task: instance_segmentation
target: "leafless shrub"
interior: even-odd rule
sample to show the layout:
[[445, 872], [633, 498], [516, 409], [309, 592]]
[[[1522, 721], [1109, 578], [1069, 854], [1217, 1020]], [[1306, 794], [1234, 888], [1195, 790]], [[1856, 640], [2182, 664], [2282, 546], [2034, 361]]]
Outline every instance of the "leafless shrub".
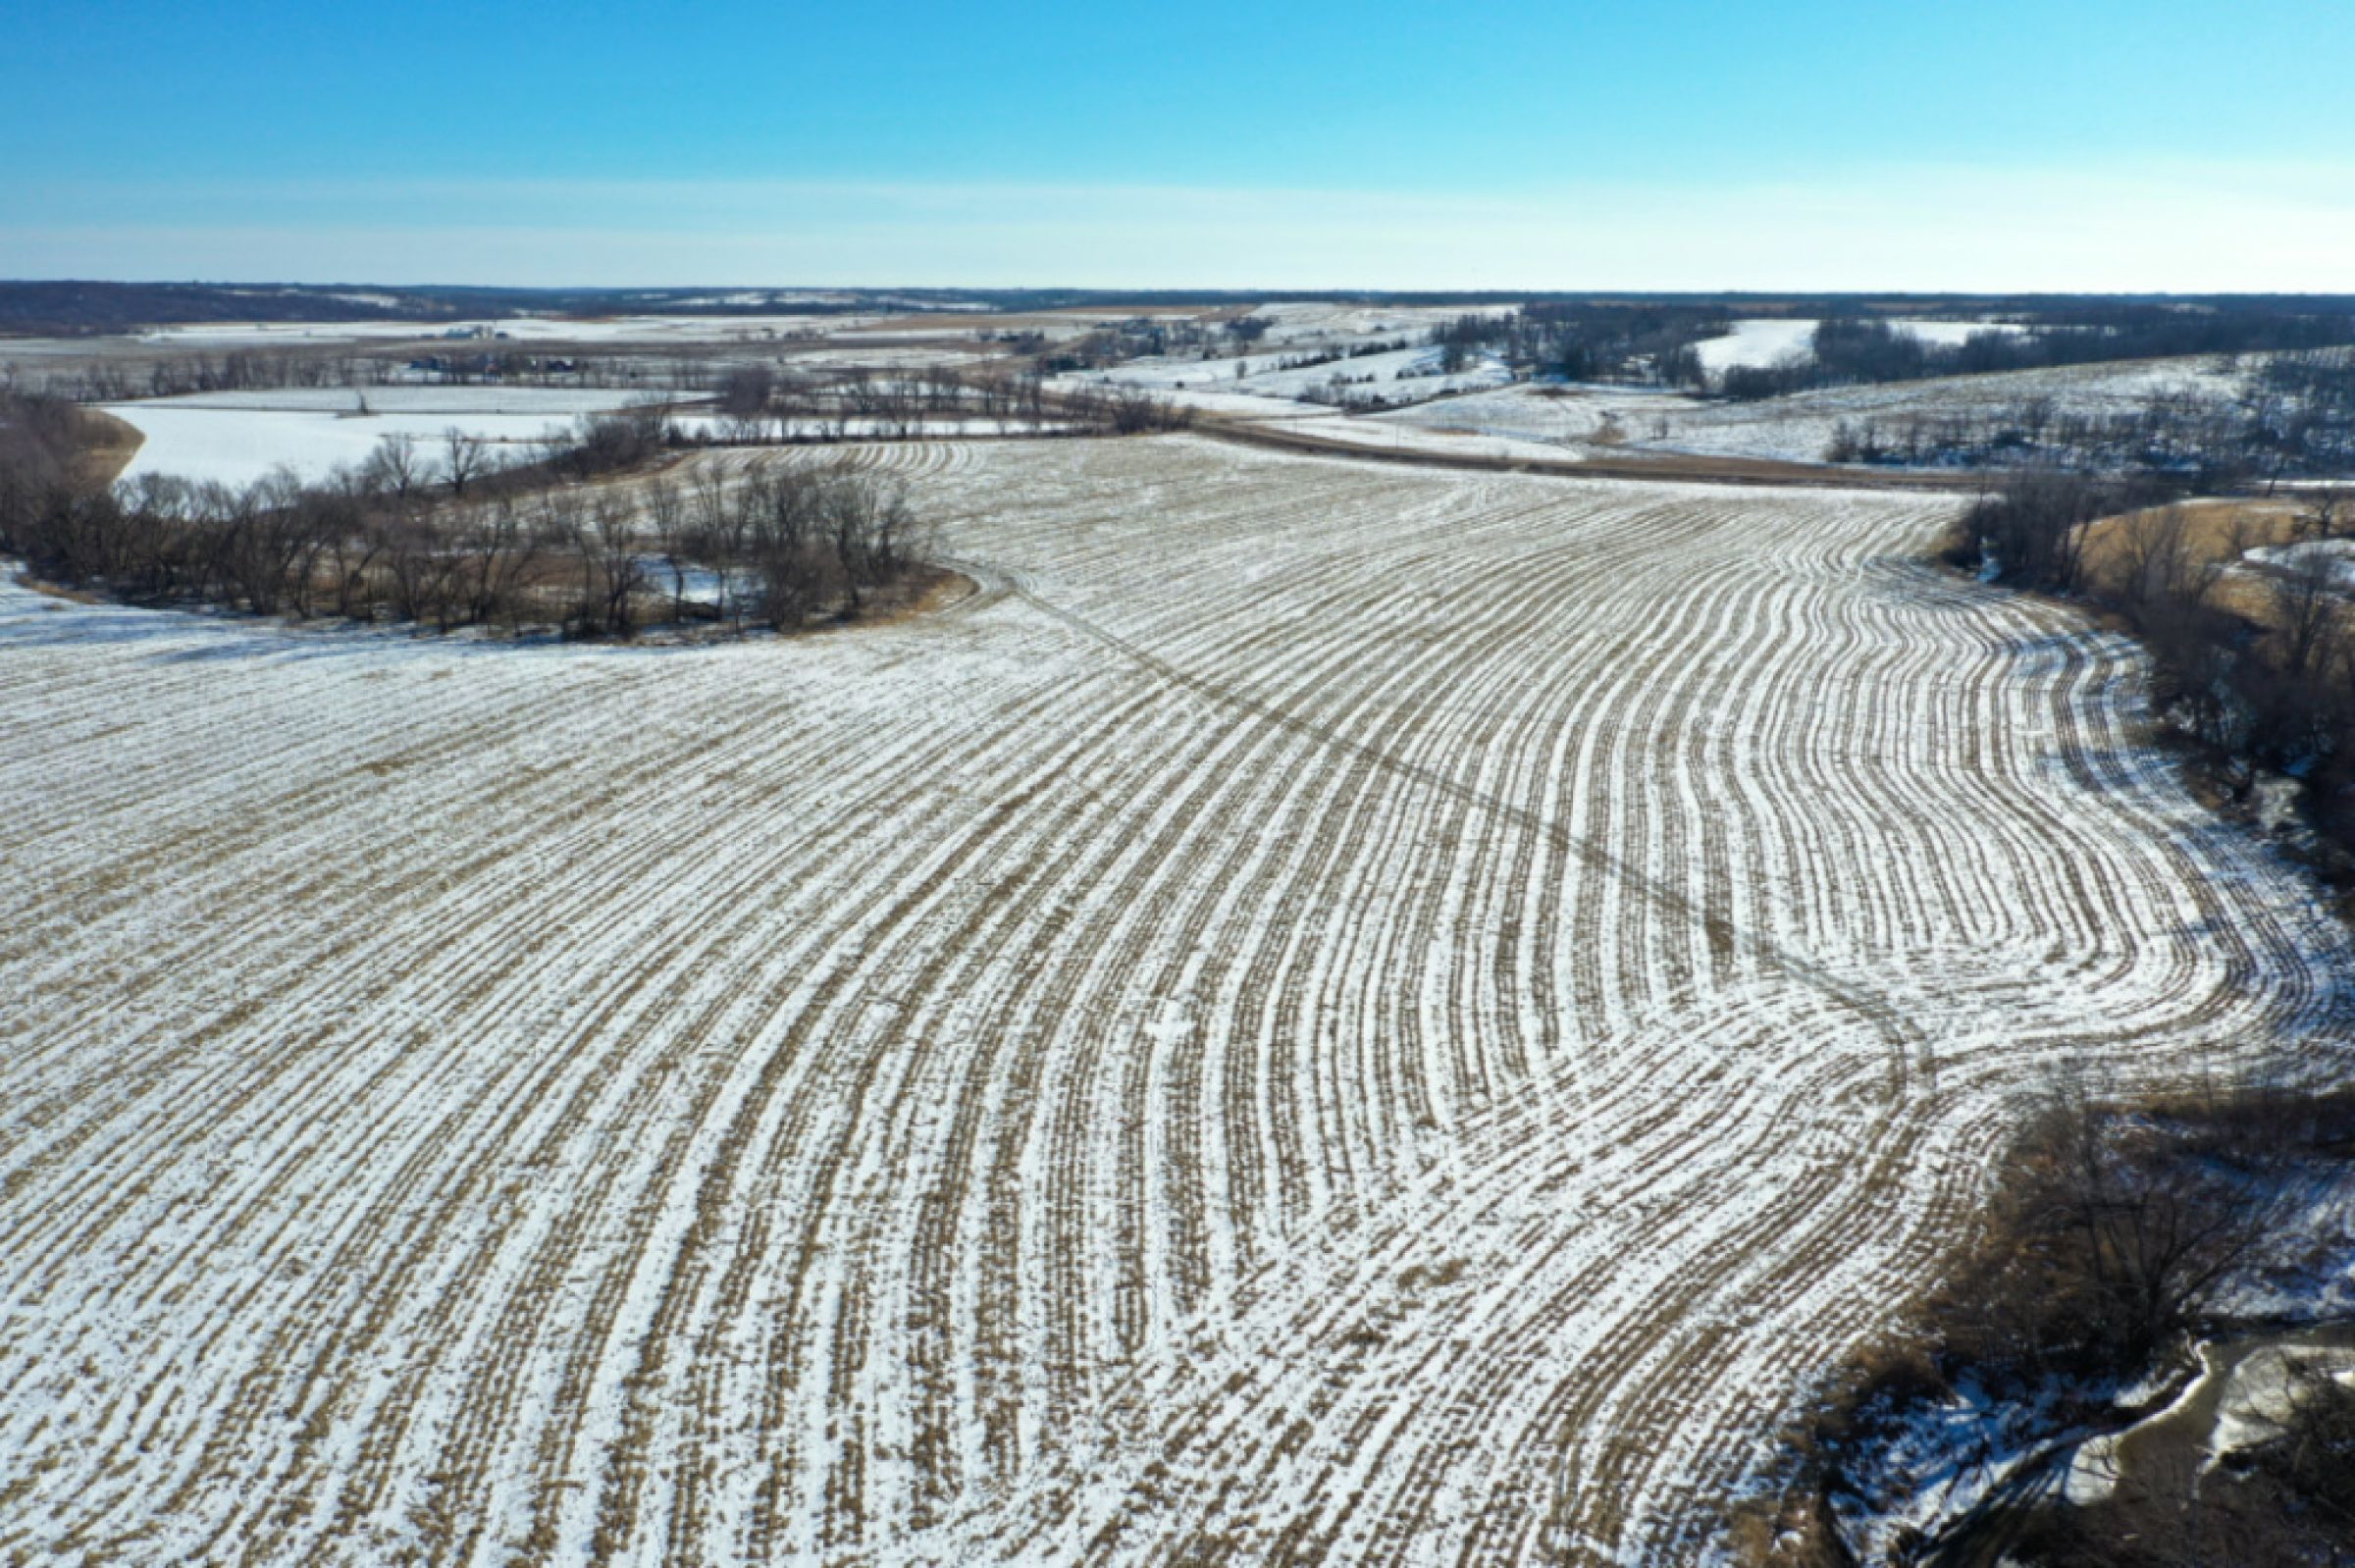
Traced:
[[2299, 681], [2333, 662], [2343, 626], [2337, 557], [2319, 551], [2300, 551], [2270, 577], [2270, 594], [2282, 653], [2281, 663], [2285, 675]]
[[[1966, 1383], [2067, 1428], [2109, 1408], [2107, 1392], [2180, 1355], [2191, 1334], [2213, 1332], [2212, 1305], [2221, 1284], [2253, 1259], [2281, 1220], [2279, 1169], [2288, 1158], [2341, 1158], [2355, 1124], [2355, 1096], [2266, 1091], [2205, 1092], [2126, 1108], [2105, 1094], [2097, 1075], [2084, 1071], [2057, 1074], [2037, 1097], [1984, 1225], [1899, 1334], [1856, 1359], [1808, 1421], [1791, 1435], [1789, 1484], [1741, 1507], [1731, 1537], [1739, 1562], [1855, 1562], [1827, 1507], [1831, 1496], [1856, 1493], [1889, 1438]], [[2225, 1542], [2258, 1543], [2260, 1508], [2236, 1515], [2143, 1525], [2144, 1556], [2085, 1554], [2100, 1541], [2120, 1551], [2119, 1530], [2096, 1514], [2039, 1518], [2028, 1542], [2007, 1535], [2014, 1560], [2037, 1564], [2349, 1561], [2215, 1553]], [[2355, 1417], [2334, 1407], [2318, 1415], [2315, 1454], [2339, 1455], [2355, 1437]], [[1977, 1526], [1970, 1517], [1904, 1545], [1905, 1561], [1929, 1561]]]
[[1063, 395], [1063, 410], [1075, 424], [1121, 436], [1181, 430], [1192, 424], [1192, 410], [1171, 398], [1139, 388], [1110, 386], [1078, 388]]

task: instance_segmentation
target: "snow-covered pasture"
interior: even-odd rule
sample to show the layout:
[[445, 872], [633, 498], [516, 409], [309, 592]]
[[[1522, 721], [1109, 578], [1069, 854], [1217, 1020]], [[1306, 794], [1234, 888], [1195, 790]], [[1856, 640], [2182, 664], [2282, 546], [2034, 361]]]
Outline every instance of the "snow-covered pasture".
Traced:
[[1291, 457], [1172, 439], [871, 447], [862, 459], [902, 472], [982, 592], [934, 616], [793, 641], [670, 650], [473, 647], [70, 602], [1, 590], [0, 823], [0, 1551], [18, 1560], [1162, 1562], [1208, 1542], [1238, 1562], [1692, 1561], [1691, 1512], [1724, 1500], [1812, 1378], [1881, 1326], [1964, 1223], [2039, 1069], [2092, 1051], [2130, 1083], [2228, 1065], [2278, 1028], [2343, 1038], [2341, 941], [2311, 891], [2258, 845], [2206, 816], [2143, 733], [2138, 658], [2126, 641], [1920, 562], [1952, 499], [1618, 485]]
[[[529, 460], [547, 439], [566, 434], [576, 416], [656, 400], [645, 392], [541, 388], [388, 386], [359, 389], [301, 389], [209, 393], [106, 405], [106, 411], [137, 429], [143, 439], [123, 477], [158, 473], [241, 487], [283, 466], [306, 481], [322, 480], [338, 468], [357, 468], [388, 438], [430, 449], [444, 443], [452, 427], [484, 442], [490, 467]], [[362, 398], [370, 413], [357, 413]]]

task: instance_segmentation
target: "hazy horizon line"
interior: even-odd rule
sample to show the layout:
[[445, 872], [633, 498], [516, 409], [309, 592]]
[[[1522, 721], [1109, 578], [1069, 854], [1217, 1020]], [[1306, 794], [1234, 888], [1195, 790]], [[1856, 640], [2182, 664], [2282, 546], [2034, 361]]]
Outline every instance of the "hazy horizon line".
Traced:
[[[0, 271], [26, 279], [374, 278], [382, 287], [698, 288], [697, 277], [900, 278], [893, 286], [825, 282], [776, 287], [935, 289], [1068, 287], [1102, 290], [1593, 292], [1646, 278], [1645, 292], [1870, 292], [1906, 278], [1901, 291], [1942, 293], [2339, 293], [2355, 284], [2355, 164], [2207, 161], [2033, 169], [1922, 163], [1721, 182], [1566, 181], [1519, 189], [1401, 190], [1242, 185], [881, 182], [356, 179], [89, 182], [0, 176]], [[1055, 276], [1095, 278], [1090, 285], [1032, 285], [1021, 280]], [[560, 282], [586, 272], [612, 280], [593, 287]]]

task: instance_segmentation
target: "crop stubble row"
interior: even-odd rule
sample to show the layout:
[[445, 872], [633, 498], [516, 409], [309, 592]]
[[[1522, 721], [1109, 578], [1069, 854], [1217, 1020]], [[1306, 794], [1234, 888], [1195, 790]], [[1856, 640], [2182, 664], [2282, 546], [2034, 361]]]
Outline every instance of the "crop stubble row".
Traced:
[[984, 591], [952, 612], [877, 630], [704, 650], [487, 650], [0, 598], [0, 709], [30, 743], [0, 758], [0, 1552], [164, 1549], [250, 1559], [1158, 1560], [1190, 1544], [1247, 1560], [1678, 1559], [1698, 1504], [1739, 1476], [1801, 1380], [1872, 1329], [1977, 1197], [2021, 1087], [2043, 1064], [2088, 1050], [2159, 1076], [2242, 1061], [2283, 1032], [2334, 1041], [2337, 939], [2292, 875], [2199, 810], [2140, 736], [2132, 651], [2053, 611], [1939, 575], [1913, 558], [1951, 501], [1575, 483], [1284, 457], [1183, 440], [869, 448], [858, 460], [904, 471]]

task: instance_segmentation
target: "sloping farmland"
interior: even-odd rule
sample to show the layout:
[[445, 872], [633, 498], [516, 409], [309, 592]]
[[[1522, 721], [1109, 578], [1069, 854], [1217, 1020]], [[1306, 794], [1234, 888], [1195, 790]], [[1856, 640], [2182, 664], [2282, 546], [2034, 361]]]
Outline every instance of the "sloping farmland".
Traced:
[[2061, 611], [1938, 573], [1918, 557], [1956, 502], [1940, 497], [1626, 485], [1354, 464], [1178, 439], [882, 448], [982, 590], [949, 610], [884, 627], [699, 649], [506, 648], [96, 606], [0, 588], [0, 1558], [21, 1562], [847, 1562], [1676, 1561], [1811, 1377], [1885, 1322], [1962, 1228], [2037, 1074], [2085, 1054], [2157, 1081], [2344, 1039], [2335, 929], [2292, 873], [2199, 809], [2143, 734], [2136, 654]]

